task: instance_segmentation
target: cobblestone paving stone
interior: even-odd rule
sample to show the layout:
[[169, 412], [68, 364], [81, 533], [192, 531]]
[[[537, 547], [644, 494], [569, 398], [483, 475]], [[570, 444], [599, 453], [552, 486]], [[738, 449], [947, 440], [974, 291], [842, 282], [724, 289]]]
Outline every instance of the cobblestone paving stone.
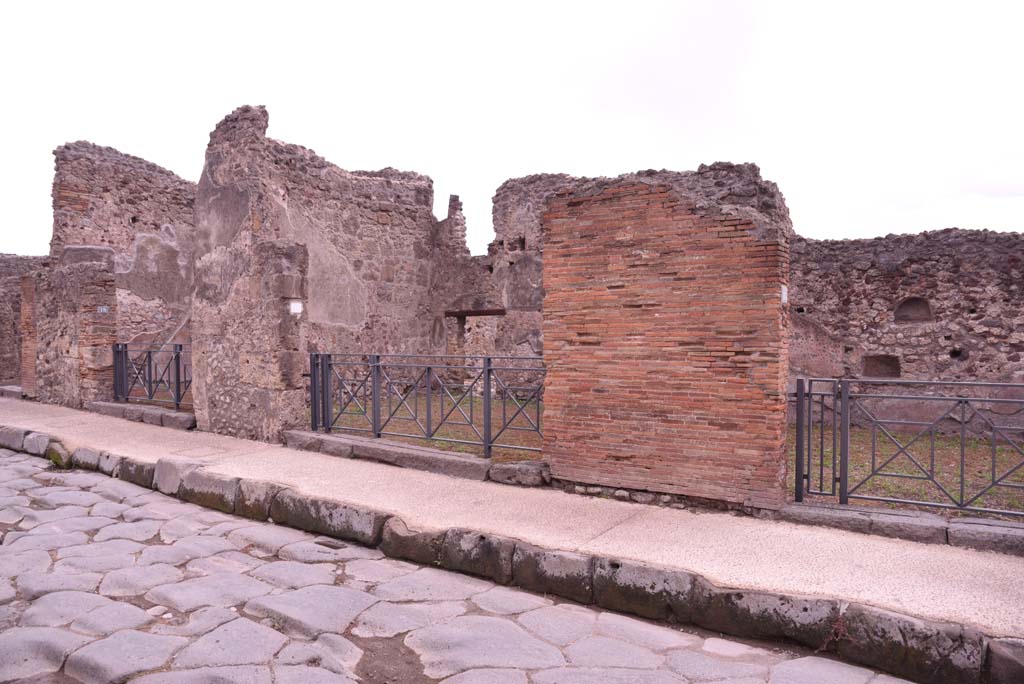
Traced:
[[776, 684], [895, 684], [902, 680], [786, 648], [766, 648], [672, 628], [500, 586], [484, 580], [384, 558], [379, 551], [212, 511], [94, 473], [50, 470], [45, 460], [0, 450], [0, 682], [183, 684], [416, 684], [442, 681], [446, 684]]

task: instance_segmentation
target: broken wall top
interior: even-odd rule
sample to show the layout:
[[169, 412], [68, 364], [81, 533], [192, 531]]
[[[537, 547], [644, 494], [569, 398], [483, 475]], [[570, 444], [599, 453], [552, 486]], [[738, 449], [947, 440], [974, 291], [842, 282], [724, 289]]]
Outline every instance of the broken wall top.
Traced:
[[[396, 212], [433, 223], [433, 182], [428, 176], [388, 168], [377, 171], [345, 171], [307, 148], [266, 137], [269, 115], [263, 106], [242, 106], [226, 116], [211, 133], [201, 185], [227, 189], [238, 196], [237, 216], [227, 217], [230, 224], [259, 233], [258, 239], [296, 238], [309, 231], [307, 226], [294, 225], [295, 216], [275, 220], [292, 205], [302, 205], [310, 220], [325, 219], [332, 211], [331, 203], [342, 203], [369, 220], [371, 214]], [[224, 222], [218, 220], [218, 226], [200, 225], [200, 239], [208, 241], [199, 252], [232, 243], [236, 233], [218, 234]], [[354, 219], [338, 227], [344, 232], [359, 233]]]
[[55, 150], [55, 173], [52, 191], [54, 219], [50, 254], [58, 257], [65, 246], [85, 244], [110, 246], [120, 253], [129, 252], [137, 235], [147, 233], [169, 233], [172, 238], [178, 233], [188, 232], [192, 225], [196, 185], [155, 164], [110, 148], [81, 141], [63, 145]]
[[17, 278], [24, 274], [42, 267], [46, 264], [47, 257], [43, 256], [26, 256], [10, 254], [0, 254], [0, 282], [10, 278]]

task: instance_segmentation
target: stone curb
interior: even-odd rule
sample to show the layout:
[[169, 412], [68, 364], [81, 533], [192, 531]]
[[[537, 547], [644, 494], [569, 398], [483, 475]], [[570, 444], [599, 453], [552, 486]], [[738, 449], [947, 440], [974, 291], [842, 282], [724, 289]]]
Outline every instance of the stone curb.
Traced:
[[[638, 562], [542, 548], [502, 536], [464, 528], [435, 531], [413, 530], [397, 516], [306, 495], [273, 483], [247, 480], [209, 471], [194, 463], [160, 460], [154, 465], [82, 447], [71, 454], [71, 465], [94, 469], [149, 488], [173, 490], [180, 499], [221, 510], [380, 548], [386, 556], [490, 578], [494, 581], [642, 617], [682, 624], [692, 624], [731, 635], [767, 639], [787, 639], [809, 647], [838, 654], [842, 659], [923, 683], [978, 684], [1019, 684], [1024, 670], [1024, 639], [988, 637], [972, 627], [921, 619], [865, 605], [823, 598], [721, 588], [697, 574]], [[0, 425], [0, 446], [22, 452], [27, 431]], [[20, 435], [21, 443], [17, 449], [9, 447]], [[43, 452], [60, 442], [50, 439]]]
[[316, 452], [331, 456], [368, 460], [400, 467], [426, 471], [456, 477], [481, 481], [490, 480], [505, 484], [536, 487], [549, 485], [551, 481], [548, 464], [540, 461], [494, 462], [484, 458], [448, 452], [423, 446], [401, 444], [378, 439], [294, 430], [283, 432], [286, 446], [294, 449]]

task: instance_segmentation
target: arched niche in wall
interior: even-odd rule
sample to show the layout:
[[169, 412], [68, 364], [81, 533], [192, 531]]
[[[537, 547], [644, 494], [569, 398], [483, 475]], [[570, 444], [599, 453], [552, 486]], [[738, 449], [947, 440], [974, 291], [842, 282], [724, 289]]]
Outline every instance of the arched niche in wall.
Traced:
[[928, 322], [933, 320], [933, 316], [930, 305], [927, 299], [915, 296], [902, 300], [896, 307], [894, 313], [894, 318], [897, 323], [911, 323]]

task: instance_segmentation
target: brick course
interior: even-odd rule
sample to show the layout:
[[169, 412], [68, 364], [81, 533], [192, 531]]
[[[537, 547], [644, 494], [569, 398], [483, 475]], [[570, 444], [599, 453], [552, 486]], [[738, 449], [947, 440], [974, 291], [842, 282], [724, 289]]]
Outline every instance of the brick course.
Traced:
[[787, 317], [781, 295], [788, 278], [788, 219], [783, 205], [771, 216], [750, 207], [724, 207], [697, 192], [688, 195], [685, 183], [659, 183], [657, 176], [629, 177], [561, 193], [551, 200], [544, 218], [544, 351], [547, 367], [544, 451], [556, 479], [676, 494], [763, 508], [778, 508], [785, 500], [784, 426], [787, 355]]

